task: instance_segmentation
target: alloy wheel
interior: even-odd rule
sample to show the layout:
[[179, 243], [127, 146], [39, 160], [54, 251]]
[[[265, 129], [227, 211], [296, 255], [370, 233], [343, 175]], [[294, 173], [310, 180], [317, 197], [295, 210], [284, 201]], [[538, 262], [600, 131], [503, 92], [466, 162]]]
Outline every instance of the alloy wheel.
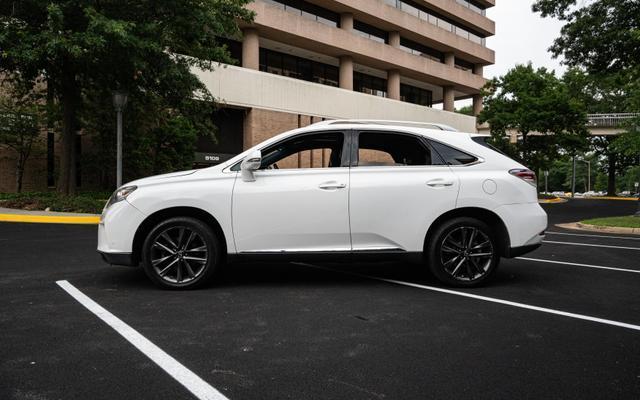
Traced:
[[442, 242], [440, 250], [441, 256], [441, 261], [445, 271], [456, 280], [468, 282], [482, 278], [488, 271], [491, 265], [494, 255], [494, 251], [492, 243], [488, 235], [478, 228], [469, 226], [463, 226], [455, 229], [448, 233]]
[[163, 231], [156, 236], [151, 248], [151, 255], [150, 260], [154, 270], [161, 279], [172, 284], [186, 284], [198, 278], [204, 271], [209, 258], [209, 252], [206, 243], [200, 234], [188, 227], [182, 226], [174, 226]]

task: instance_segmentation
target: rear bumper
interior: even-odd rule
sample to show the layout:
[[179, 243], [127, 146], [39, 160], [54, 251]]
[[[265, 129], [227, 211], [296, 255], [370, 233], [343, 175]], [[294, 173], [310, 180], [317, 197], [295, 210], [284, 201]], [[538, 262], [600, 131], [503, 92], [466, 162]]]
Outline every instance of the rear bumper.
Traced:
[[526, 246], [511, 247], [507, 250], [507, 254], [504, 255], [505, 258], [512, 258], [520, 256], [526, 254], [535, 250], [540, 247], [542, 243], [534, 243], [536, 244], [524, 245]]
[[113, 265], [132, 266], [136, 266], [134, 263], [132, 253], [110, 253], [98, 251], [102, 258], [105, 262]]

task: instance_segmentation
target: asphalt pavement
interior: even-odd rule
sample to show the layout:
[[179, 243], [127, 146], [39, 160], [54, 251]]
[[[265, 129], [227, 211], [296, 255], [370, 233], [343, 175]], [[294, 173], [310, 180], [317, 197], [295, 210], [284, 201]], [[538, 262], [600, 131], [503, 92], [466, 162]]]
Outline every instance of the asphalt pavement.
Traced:
[[228, 399], [638, 399], [640, 390], [640, 236], [597, 234], [559, 229], [553, 225], [598, 216], [630, 215], [636, 209], [635, 201], [574, 200], [567, 203], [543, 205], [551, 220], [545, 245], [521, 259], [503, 260], [494, 282], [483, 288], [455, 291], [440, 285], [419, 266], [393, 263], [342, 264], [241, 264], [230, 266], [215, 285], [198, 291], [172, 292], [155, 289], [140, 269], [107, 266], [96, 254], [96, 226], [0, 223], [0, 399], [192, 399], [199, 398], [165, 370], [55, 283], [64, 279]]

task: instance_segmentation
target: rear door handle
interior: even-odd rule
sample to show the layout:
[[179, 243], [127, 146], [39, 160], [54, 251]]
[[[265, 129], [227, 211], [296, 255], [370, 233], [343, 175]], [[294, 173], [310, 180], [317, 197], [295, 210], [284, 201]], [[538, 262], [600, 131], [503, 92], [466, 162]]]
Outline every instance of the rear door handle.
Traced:
[[441, 179], [435, 179], [428, 181], [426, 184], [431, 187], [449, 187], [454, 185], [454, 182], [452, 181]]
[[347, 185], [344, 183], [339, 183], [335, 181], [330, 181], [326, 182], [320, 183], [318, 187], [323, 190], [333, 190], [346, 188]]

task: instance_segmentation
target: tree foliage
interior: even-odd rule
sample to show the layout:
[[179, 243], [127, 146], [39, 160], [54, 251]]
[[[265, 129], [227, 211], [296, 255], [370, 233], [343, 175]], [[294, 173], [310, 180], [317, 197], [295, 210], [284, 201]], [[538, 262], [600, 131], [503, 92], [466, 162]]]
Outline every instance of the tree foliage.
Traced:
[[[598, 103], [600, 107], [598, 112], [640, 112], [640, 0], [594, 0], [586, 3], [575, 0], [537, 0], [532, 7], [544, 17], [552, 16], [566, 21], [559, 38], [555, 40], [550, 50], [556, 57], [562, 55], [566, 64], [583, 71], [582, 76], [586, 88], [585, 95], [593, 94], [592, 101], [584, 104]], [[615, 142], [614, 150], [631, 156], [640, 153], [640, 118], [628, 123], [628, 132]]]
[[[585, 148], [587, 133], [585, 126], [586, 118], [582, 105], [571, 96], [567, 86], [551, 72], [544, 68], [534, 69], [532, 65], [518, 65], [503, 76], [488, 81], [485, 91], [484, 109], [479, 116], [479, 123], [489, 122], [494, 143], [511, 154], [518, 156], [530, 167], [536, 169], [549, 165], [550, 160], [556, 157], [560, 149], [570, 152]], [[506, 138], [510, 131], [516, 131], [522, 139], [516, 144], [510, 144]]]
[[137, 100], [150, 97], [162, 106], [156, 110], [169, 109], [181, 115], [194, 96], [207, 100], [212, 100], [205, 87], [191, 71], [193, 67], [210, 70], [214, 67], [212, 61], [230, 61], [228, 51], [217, 38], [232, 36], [238, 33], [238, 20], [251, 20], [252, 14], [244, 8], [250, 0], [168, 0], [164, 1], [140, 0], [23, 0], [0, 2], [0, 72], [7, 73], [23, 82], [35, 82], [36, 78], [43, 76], [62, 108], [62, 156], [59, 189], [64, 192], [74, 192], [75, 159], [74, 136], [82, 127], [83, 110], [85, 119], [96, 105], [112, 111], [110, 90], [125, 89]]
[[636, 0], [597, 0], [586, 3], [580, 2], [579, 7], [576, 0], [537, 0], [533, 6], [533, 11], [540, 12], [543, 17], [551, 16], [566, 21], [561, 31], [561, 36], [555, 40], [553, 45], [550, 49], [555, 56], [563, 55], [566, 63], [571, 66], [584, 67], [591, 73], [599, 74], [625, 71], [631, 67], [636, 68], [640, 59], [640, 2]]
[[24, 173], [27, 161], [35, 151], [39, 150], [40, 141], [40, 131], [46, 111], [37, 91], [32, 91], [22, 94], [19, 89], [11, 86], [2, 81], [0, 85], [0, 148], [8, 148], [16, 154], [16, 166], [15, 170], [16, 190], [19, 194], [22, 190]]

